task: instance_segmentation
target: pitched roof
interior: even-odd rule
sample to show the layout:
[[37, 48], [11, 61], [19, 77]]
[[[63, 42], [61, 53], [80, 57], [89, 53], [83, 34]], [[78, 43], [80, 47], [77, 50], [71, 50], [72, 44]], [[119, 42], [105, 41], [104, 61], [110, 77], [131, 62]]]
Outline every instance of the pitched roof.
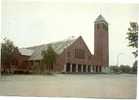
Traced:
[[47, 50], [49, 44], [50, 45], [51, 45], [53, 49], [54, 49], [57, 54], [61, 54], [64, 50], [66, 48], [72, 44], [77, 38], [71, 38], [73, 39], [69, 39], [61, 41], [50, 43], [37, 46], [25, 48], [29, 50], [33, 50], [34, 51], [29, 59], [30, 60], [38, 60], [42, 59], [42, 57], [41, 53], [43, 50]]
[[107, 23], [104, 17], [100, 14], [96, 19], [95, 22], [99, 22], [103, 21]]
[[28, 49], [24, 48], [20, 48], [19, 51], [21, 54], [22, 55], [31, 56], [33, 52], [33, 50]]

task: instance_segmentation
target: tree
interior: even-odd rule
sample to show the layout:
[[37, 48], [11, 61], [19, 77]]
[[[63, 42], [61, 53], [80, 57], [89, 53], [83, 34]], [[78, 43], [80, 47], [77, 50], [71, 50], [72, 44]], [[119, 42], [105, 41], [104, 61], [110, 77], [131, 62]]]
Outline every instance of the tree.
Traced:
[[138, 23], [136, 22], [130, 22], [130, 28], [129, 26], [127, 34], [127, 38], [129, 41], [129, 45], [127, 46], [134, 48], [135, 50], [136, 51], [132, 52], [135, 56], [136, 58], [138, 55], [138, 49], [137, 51], [138, 45]]
[[126, 73], [130, 73], [131, 71], [131, 70], [130, 66], [126, 65], [120, 65], [120, 68], [119, 68], [121, 72]]
[[12, 66], [11, 67], [12, 62], [15, 58], [15, 54], [18, 52], [18, 48], [15, 46], [14, 46], [13, 42], [6, 38], [4, 38], [3, 41], [3, 43], [1, 43], [1, 59], [2, 69], [5, 71], [11, 72]]
[[110, 70], [115, 73], [118, 73], [119, 71], [119, 67], [117, 66], [110, 66]]
[[[133, 48], [136, 50], [132, 52], [134, 54], [135, 58], [138, 56], [138, 23], [136, 22], [130, 22], [130, 28], [128, 28], [127, 37], [127, 38], [129, 41], [129, 45], [128, 46]], [[133, 65], [133, 70], [132, 71], [136, 73], [137, 73], [137, 61], [136, 59]]]
[[132, 70], [133, 73], [137, 73], [137, 60], [136, 60], [133, 65]]
[[[53, 65], [56, 61], [57, 54], [56, 53], [51, 46], [52, 45], [48, 45], [48, 46], [47, 50], [42, 51], [42, 55], [43, 57], [42, 62], [45, 66], [46, 64], [47, 69], [49, 72], [53, 70]], [[41, 69], [46, 69], [44, 67]]]

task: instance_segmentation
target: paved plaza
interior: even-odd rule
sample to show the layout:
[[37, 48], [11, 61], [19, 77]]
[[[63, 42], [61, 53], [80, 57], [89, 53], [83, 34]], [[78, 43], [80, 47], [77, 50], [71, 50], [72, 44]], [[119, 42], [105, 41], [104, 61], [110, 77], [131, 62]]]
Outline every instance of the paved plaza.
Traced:
[[5, 76], [1, 76], [0, 83], [0, 95], [3, 96], [28, 96], [43, 96], [52, 97], [50, 96], [59, 97], [63, 96], [66, 97], [78, 97], [105, 98], [129, 98], [133, 99], [136, 98], [137, 76], [133, 74], [118, 74], [120, 75], [112, 74], [107, 75], [103, 74], [60, 74], [56, 74], [54, 75], [15, 75]]

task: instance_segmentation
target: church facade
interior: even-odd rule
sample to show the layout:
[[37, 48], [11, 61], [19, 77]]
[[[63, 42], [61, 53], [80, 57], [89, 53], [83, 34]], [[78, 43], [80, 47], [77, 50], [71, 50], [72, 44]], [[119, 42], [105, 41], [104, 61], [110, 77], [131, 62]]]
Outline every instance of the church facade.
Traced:
[[[35, 66], [39, 67], [42, 59], [42, 55], [41, 54], [42, 50], [47, 50], [48, 46], [49, 45], [53, 46], [52, 47], [58, 55], [56, 61], [56, 62], [53, 67], [48, 68], [48, 70], [53, 70], [51, 71], [58, 72], [71, 73], [76, 72], [74, 73], [83, 72], [81, 73], [88, 72], [92, 73], [95, 72], [101, 72], [102, 70], [102, 68], [109, 66], [109, 53], [108, 28], [108, 24], [102, 15], [99, 15], [96, 19], [94, 25], [94, 54], [91, 54], [91, 53], [83, 39], [81, 35], [77, 38], [73, 38], [65, 40], [47, 44], [42, 45], [19, 49], [20, 53], [20, 55], [26, 57], [26, 59], [17, 59], [16, 64], [17, 64], [14, 70], [14, 71], [18, 71], [31, 72], [33, 66]], [[26, 65], [28, 67], [23, 67]], [[20, 61], [20, 65], [18, 64]], [[93, 41], [92, 44], [93, 46]]]

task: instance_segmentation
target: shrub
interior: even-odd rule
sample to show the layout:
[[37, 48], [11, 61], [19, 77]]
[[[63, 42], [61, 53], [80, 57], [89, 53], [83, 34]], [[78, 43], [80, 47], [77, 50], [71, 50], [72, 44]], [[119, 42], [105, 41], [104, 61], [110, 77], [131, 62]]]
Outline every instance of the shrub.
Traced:
[[120, 72], [119, 67], [117, 66], [110, 66], [110, 71], [116, 73]]

